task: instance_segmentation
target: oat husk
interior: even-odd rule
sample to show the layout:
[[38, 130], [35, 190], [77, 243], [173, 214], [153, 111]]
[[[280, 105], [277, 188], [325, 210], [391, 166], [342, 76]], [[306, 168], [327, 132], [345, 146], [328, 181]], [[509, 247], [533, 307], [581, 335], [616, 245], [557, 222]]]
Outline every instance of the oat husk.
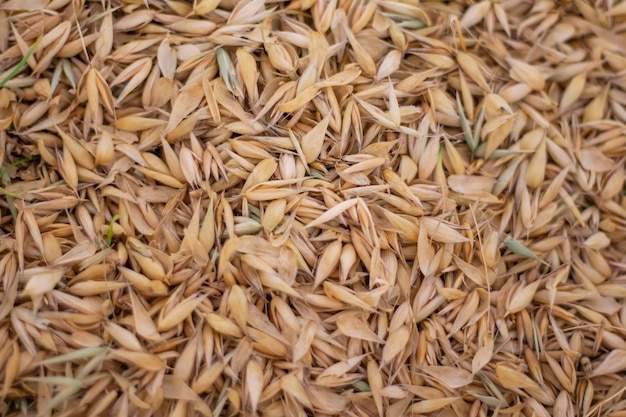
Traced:
[[11, 0], [0, 3], [0, 413], [4, 416], [184, 416], [189, 415], [344, 416], [626, 416], [626, 199], [624, 190], [626, 151], [625, 6], [619, 2], [534, 2], [264, 1], [260, 0], [126, 1]]

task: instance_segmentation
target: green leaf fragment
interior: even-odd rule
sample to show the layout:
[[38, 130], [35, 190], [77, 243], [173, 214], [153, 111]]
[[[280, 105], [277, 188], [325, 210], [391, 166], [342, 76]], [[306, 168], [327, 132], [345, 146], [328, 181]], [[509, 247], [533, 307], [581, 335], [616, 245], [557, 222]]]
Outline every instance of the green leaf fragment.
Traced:
[[[10, 211], [13, 218], [16, 219], [17, 215], [17, 209], [14, 204], [14, 199], [20, 197], [20, 194], [12, 193], [0, 186], [0, 194], [4, 194], [6, 197], [6, 201]], [[16, 161], [10, 164], [4, 168], [0, 171], [0, 181], [4, 184], [11, 185], [11, 179], [8, 174], [8, 170], [14, 167], [23, 163], [31, 160], [31, 158], [25, 158]]]
[[535, 260], [544, 264], [549, 266], [549, 264], [541, 259], [523, 244], [513, 239], [504, 239], [504, 243], [511, 252], [527, 258]]
[[62, 62], [61, 60], [62, 64], [63, 71], [67, 78], [70, 82], [73, 88], [76, 88], [76, 81], [72, 69], [70, 61], [67, 59], [63, 59]]
[[480, 110], [478, 116], [475, 126], [474, 137], [474, 143], [477, 144], [480, 142], [480, 138], [484, 120], [484, 116], [485, 106], [483, 102], [483, 105]]
[[481, 395], [477, 393], [470, 391], [468, 393], [489, 407], [492, 408], [503, 408], [508, 407], [508, 405], [500, 399], [490, 396]]
[[484, 152], [486, 147], [486, 143], [481, 143], [476, 149], [474, 153], [476, 157], [487, 159], [493, 159], [502, 158], [510, 156], [533, 153], [535, 151], [529, 150], [520, 150], [498, 149], [494, 150], [491, 154], [486, 157]]
[[13, 70], [4, 79], [0, 81], [0, 89], [5, 85], [19, 73], [27, 64], [28, 59], [29, 59], [37, 48], [44, 34], [41, 34], [29, 49], [26, 54]]
[[[481, 381], [489, 393], [494, 397], [499, 400], [500, 405], [506, 407], [510, 407], [506, 399], [502, 393], [498, 388], [483, 372], [479, 372], [478, 375]], [[490, 397], [485, 397], [486, 400], [489, 401], [488, 398]]]
[[45, 405], [44, 410], [47, 412], [51, 411], [76, 394], [82, 389], [82, 380], [96, 368], [101, 363], [104, 358], [102, 355], [108, 351], [108, 347], [91, 347], [82, 349], [48, 359], [41, 362], [41, 364], [46, 365], [71, 362], [77, 360], [91, 358], [74, 378], [58, 376], [48, 377], [27, 377], [23, 379], [26, 381], [65, 386], [66, 388], [62, 390], [56, 395]]
[[457, 111], [460, 117], [462, 130], [467, 144], [470, 149], [473, 153], [475, 151], [478, 143], [475, 138], [472, 134], [469, 122], [465, 114], [461, 100], [458, 93], [456, 97], [457, 105]]
[[356, 389], [361, 392], [370, 392], [371, 390], [369, 384], [365, 381], [363, 379], [352, 384], [352, 386]]
[[540, 358], [541, 352], [539, 340], [539, 337], [536, 320], [535, 319], [534, 312], [531, 316], [531, 319], [533, 338], [534, 343], [536, 356]]
[[213, 417], [218, 417], [222, 415], [222, 411], [228, 399], [227, 391], [229, 387], [230, 383], [230, 378], [226, 378], [225, 382], [222, 389], [219, 397], [218, 398], [218, 402], [215, 409], [213, 411]]
[[54, 93], [60, 81], [62, 70], [62, 64], [59, 62], [56, 66], [50, 83], [51, 93]]
[[63, 377], [59, 376], [55, 377], [26, 377], [22, 379], [30, 382], [35, 382], [47, 384], [58, 385], [62, 385], [70, 387], [81, 387], [81, 382], [75, 378]]
[[496, 182], [493, 187], [492, 193], [497, 196], [508, 186], [509, 182], [513, 176], [523, 158], [519, 157], [517, 159], [513, 160], [501, 174]]
[[53, 364], [70, 362], [81, 359], [90, 358], [104, 353], [109, 349], [105, 347], [90, 347], [81, 349], [62, 355], [47, 359], [41, 362], [42, 364], [47, 365]]
[[81, 386], [70, 386], [58, 394], [48, 402], [44, 408], [43, 412], [47, 413], [56, 408], [74, 395], [81, 389]]
[[405, 21], [399, 23], [399, 24], [402, 28], [412, 30], [421, 29], [427, 26], [428, 25], [424, 22], [420, 20], [416, 19], [413, 20]]
[[23, 158], [12, 163], [7, 166], [0, 171], [0, 178], [4, 177], [7, 172], [12, 168], [25, 162], [27, 162], [31, 160], [31, 158]]
[[439, 148], [438, 155], [438, 162], [440, 165], [443, 161], [443, 157], [445, 149], [445, 144], [443, 143], [441, 143]]
[[216, 50], [216, 56], [220, 75], [222, 79], [231, 93], [235, 93], [233, 89], [242, 96], [241, 90], [233, 63], [228, 53], [222, 48], [218, 47]]
[[113, 233], [113, 226], [116, 221], [119, 220], [120, 216], [116, 214], [117, 215], [114, 215], [109, 224], [107, 232], [107, 246], [111, 248]]
[[103, 349], [102, 353], [98, 354], [98, 355], [91, 358], [81, 369], [76, 376], [77, 380], [81, 380], [91, 373], [94, 370], [99, 367], [104, 359], [104, 355], [108, 350], [108, 348], [91, 348], [94, 349]]
[[320, 179], [324, 179], [325, 177], [325, 173], [319, 170], [311, 168], [310, 173], [310, 174], [313, 178]]

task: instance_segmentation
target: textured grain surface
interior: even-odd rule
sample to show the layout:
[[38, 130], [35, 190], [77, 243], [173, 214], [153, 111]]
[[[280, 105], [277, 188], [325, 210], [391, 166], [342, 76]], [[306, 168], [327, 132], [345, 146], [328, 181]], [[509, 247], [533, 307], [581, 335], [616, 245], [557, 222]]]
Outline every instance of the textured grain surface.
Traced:
[[624, 192], [626, 149], [626, 6], [618, 1], [415, 2], [348, 0], [253, 1], [9, 0], [0, 3], [0, 391], [0, 413], [5, 416], [179, 416], [196, 415], [331, 416], [626, 416], [626, 199]]

